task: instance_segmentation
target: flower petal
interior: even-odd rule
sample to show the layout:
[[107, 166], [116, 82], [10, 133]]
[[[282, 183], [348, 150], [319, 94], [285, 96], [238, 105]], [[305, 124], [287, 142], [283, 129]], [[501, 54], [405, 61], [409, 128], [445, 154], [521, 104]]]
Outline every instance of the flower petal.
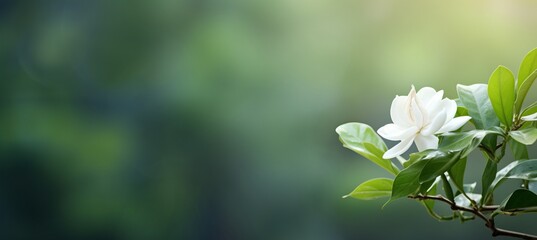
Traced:
[[412, 136], [402, 141], [398, 144], [393, 147], [384, 153], [383, 158], [386, 159], [390, 159], [399, 156], [409, 149], [412, 144], [413, 140], [414, 140], [414, 136]]
[[412, 85], [412, 89], [409, 95], [410, 105], [410, 116], [413, 121], [413, 125], [418, 127], [418, 129], [422, 127], [425, 121], [424, 117], [424, 110], [420, 104], [419, 105], [418, 100], [416, 97], [416, 93], [414, 87]]
[[412, 125], [408, 110], [410, 106], [408, 104], [408, 97], [406, 96], [396, 96], [392, 102], [392, 103], [390, 111], [392, 122], [399, 126], [404, 127], [408, 127]]
[[421, 101], [421, 102], [425, 103], [427, 108], [433, 103], [442, 100], [443, 94], [443, 90], [437, 91], [430, 87], [424, 87], [417, 92], [417, 96]]
[[430, 87], [422, 87], [417, 93], [417, 95], [422, 101], [427, 102], [437, 93], [436, 90]]
[[440, 111], [431, 122], [420, 131], [421, 135], [423, 135], [427, 136], [432, 135], [436, 132], [442, 128], [445, 122], [446, 117], [446, 113], [444, 111]]
[[390, 140], [395, 141], [399, 141], [405, 139], [406, 139], [411, 136], [416, 134], [418, 130], [418, 128], [414, 126], [412, 126], [408, 128], [403, 128], [398, 126], [394, 124], [388, 124], [384, 126], [377, 130], [377, 133], [384, 138]]
[[472, 118], [468, 116], [462, 116], [453, 119], [446, 124], [440, 129], [436, 132], [437, 134], [442, 133], [448, 132], [456, 130], [460, 128], [465, 124]]
[[419, 152], [429, 149], [437, 149], [439, 140], [435, 135], [423, 136], [425, 135], [418, 134], [414, 140], [418, 150]]
[[445, 107], [444, 106], [442, 103], [443, 102], [439, 93], [440, 98], [436, 97], [432, 98], [432, 100], [428, 103], [427, 108], [428, 115], [429, 117], [429, 121], [433, 120], [437, 114], [438, 115], [441, 112], [443, 112]]
[[446, 118], [445, 123], [447, 123], [452, 120], [455, 116], [457, 109], [457, 105], [455, 101], [446, 98], [442, 100], [442, 105], [444, 108], [445, 113], [446, 111]]

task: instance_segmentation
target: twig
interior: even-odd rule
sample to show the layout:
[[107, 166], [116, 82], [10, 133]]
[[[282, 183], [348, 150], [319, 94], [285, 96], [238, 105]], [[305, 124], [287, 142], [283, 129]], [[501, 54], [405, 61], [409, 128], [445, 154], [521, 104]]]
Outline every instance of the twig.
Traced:
[[481, 211], [494, 211], [496, 210], [501, 206], [497, 205], [486, 205], [482, 206], [478, 209]]
[[[518, 232], [503, 229], [495, 227], [495, 223], [493, 218], [487, 218], [479, 209], [460, 206], [448, 199], [441, 195], [425, 195], [419, 194], [414, 196], [409, 196], [409, 198], [420, 200], [435, 200], [443, 202], [449, 205], [452, 210], [455, 210], [469, 212], [480, 218], [485, 221], [485, 225], [492, 231], [492, 236], [506, 236], [515, 237], [528, 240], [537, 240], [537, 236]], [[483, 206], [481, 210], [485, 211], [489, 211], [496, 210], [492, 208], [498, 206]]]

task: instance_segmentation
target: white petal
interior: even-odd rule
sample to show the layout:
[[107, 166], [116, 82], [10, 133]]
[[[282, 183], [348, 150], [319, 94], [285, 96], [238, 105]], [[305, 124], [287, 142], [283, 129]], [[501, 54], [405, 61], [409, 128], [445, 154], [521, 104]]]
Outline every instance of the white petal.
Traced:
[[399, 156], [409, 149], [412, 144], [413, 140], [414, 140], [414, 136], [412, 136], [402, 141], [398, 144], [393, 147], [384, 153], [383, 158], [386, 159], [390, 159]]
[[404, 127], [408, 127], [412, 125], [411, 122], [410, 117], [408, 113], [409, 106], [408, 103], [408, 97], [406, 96], [396, 96], [392, 102], [392, 103], [390, 111], [392, 122], [399, 126]]
[[444, 111], [444, 107], [443, 102], [441, 98], [434, 97], [429, 103], [427, 107], [428, 114], [429, 116], [429, 120], [431, 120], [435, 118], [435, 116]]
[[533, 114], [521, 117], [521, 120], [526, 121], [537, 121], [537, 113], [535, 113]]
[[457, 109], [457, 105], [455, 101], [446, 98], [442, 100], [442, 105], [444, 108], [445, 113], [446, 111], [446, 118], [445, 123], [447, 123], [452, 120], [455, 116]]
[[429, 102], [430, 99], [437, 93], [433, 88], [429, 87], [423, 87], [417, 92], [417, 96], [423, 101], [425, 102]]
[[439, 130], [435, 133], [443, 133], [452, 131], [456, 130], [460, 128], [465, 124], [472, 118], [468, 116], [462, 116], [453, 119], [446, 124]]
[[444, 111], [440, 111], [435, 117], [430, 123], [430, 124], [426, 126], [421, 130], [421, 134], [427, 136], [432, 135], [436, 132], [442, 128], [445, 122], [446, 117], [446, 113]]
[[417, 94], [418, 97], [424, 105], [428, 108], [432, 106], [432, 104], [437, 103], [441, 101], [443, 96], [443, 90], [441, 90], [437, 92], [432, 88], [428, 87], [423, 87], [425, 88], [420, 89]]
[[398, 126], [394, 124], [388, 124], [378, 129], [377, 133], [384, 138], [390, 140], [395, 141], [399, 141], [407, 138], [411, 136], [416, 134], [418, 130], [418, 128], [414, 126], [412, 126], [408, 128], [403, 128]]
[[418, 127], [419, 128], [423, 127], [424, 122], [424, 118], [423, 109], [417, 101], [416, 94], [414, 87], [412, 85], [412, 89], [409, 95], [410, 103], [410, 112], [411, 120], [412, 118], [414, 124], [413, 125]]
[[439, 140], [435, 135], [433, 135], [425, 136], [420, 134], [418, 135], [417, 135], [414, 141], [415, 141], [418, 151], [421, 151], [419, 152], [429, 149], [437, 149]]

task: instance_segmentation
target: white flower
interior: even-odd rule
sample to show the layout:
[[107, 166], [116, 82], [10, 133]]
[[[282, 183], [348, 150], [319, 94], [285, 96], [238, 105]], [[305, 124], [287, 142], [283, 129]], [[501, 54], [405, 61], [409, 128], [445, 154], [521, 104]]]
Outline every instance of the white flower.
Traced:
[[457, 105], [455, 101], [447, 98], [442, 99], [443, 95], [443, 90], [437, 91], [429, 87], [425, 87], [416, 92], [413, 85], [408, 96], [396, 96], [392, 103], [390, 113], [393, 123], [385, 125], [378, 130], [378, 134], [386, 139], [394, 141], [402, 141], [384, 153], [383, 158], [390, 159], [399, 156], [409, 149], [414, 141], [419, 151], [430, 149], [437, 149], [439, 140], [435, 134], [439, 134], [451, 131], [457, 130], [470, 120], [470, 117], [465, 116], [454, 118], [457, 110]]

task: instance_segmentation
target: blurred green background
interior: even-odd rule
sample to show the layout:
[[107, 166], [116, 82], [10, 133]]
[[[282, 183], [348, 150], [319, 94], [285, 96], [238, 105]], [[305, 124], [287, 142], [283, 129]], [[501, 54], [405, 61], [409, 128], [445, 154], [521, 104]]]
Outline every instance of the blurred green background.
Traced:
[[[455, 98], [455, 84], [485, 83], [497, 65], [502, 64], [517, 72], [519, 62], [526, 53], [537, 46], [537, 2], [530, 0], [427, 1], [423, 0], [276, 0], [272, 1], [232, 0], [75, 1], [69, 0], [28, 1], [0, 0], [0, 53], [2, 57], [0, 98], [0, 239], [432, 239], [488, 239], [490, 234], [480, 221], [439, 223], [429, 217], [416, 201], [400, 200], [381, 210], [382, 201], [360, 201], [340, 198], [368, 178], [389, 176], [383, 170], [341, 146], [334, 129], [342, 123], [356, 121], [367, 123], [376, 129], [389, 122], [389, 107], [394, 96], [407, 94], [411, 84], [444, 89], [448, 97]], [[499, 218], [499, 224], [517, 230], [534, 231], [535, 217]], [[478, 155], [470, 161], [468, 179], [478, 179], [483, 161]]]

